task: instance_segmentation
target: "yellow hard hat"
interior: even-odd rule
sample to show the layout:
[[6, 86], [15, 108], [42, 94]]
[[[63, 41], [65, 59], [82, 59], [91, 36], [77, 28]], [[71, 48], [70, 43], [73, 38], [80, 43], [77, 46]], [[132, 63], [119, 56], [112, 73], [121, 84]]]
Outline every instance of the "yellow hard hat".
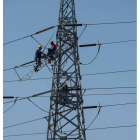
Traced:
[[51, 44], [54, 42], [51, 40], [48, 42]]
[[63, 82], [63, 87], [66, 87], [68, 85], [64, 83]]
[[37, 47], [42, 49], [42, 46], [40, 45]]

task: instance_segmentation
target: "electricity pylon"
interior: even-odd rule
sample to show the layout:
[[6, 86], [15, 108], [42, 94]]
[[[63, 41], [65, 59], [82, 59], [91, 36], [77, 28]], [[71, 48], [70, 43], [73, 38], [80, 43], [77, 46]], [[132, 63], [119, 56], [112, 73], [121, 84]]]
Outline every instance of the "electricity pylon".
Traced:
[[55, 54], [55, 58], [53, 68], [52, 91], [50, 99], [50, 108], [48, 122], [47, 140], [65, 140], [69, 139], [76, 140], [86, 140], [85, 131], [85, 125], [83, 107], [83, 103], [81, 85], [81, 79], [79, 63], [78, 45], [77, 28], [75, 24], [77, 24], [77, 21], [75, 15], [75, 7], [74, 0], [61, 0], [60, 2], [60, 6], [58, 22], [58, 28], [56, 36], [56, 44], [57, 48]]

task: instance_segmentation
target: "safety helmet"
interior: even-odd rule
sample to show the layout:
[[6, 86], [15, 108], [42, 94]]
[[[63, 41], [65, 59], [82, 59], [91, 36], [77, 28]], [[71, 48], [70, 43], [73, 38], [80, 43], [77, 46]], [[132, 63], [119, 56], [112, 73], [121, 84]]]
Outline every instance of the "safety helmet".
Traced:
[[54, 42], [51, 40], [48, 42], [51, 44]]
[[38, 48], [42, 49], [42, 46], [40, 45], [39, 44]]
[[63, 87], [67, 87], [67, 84], [63, 83]]

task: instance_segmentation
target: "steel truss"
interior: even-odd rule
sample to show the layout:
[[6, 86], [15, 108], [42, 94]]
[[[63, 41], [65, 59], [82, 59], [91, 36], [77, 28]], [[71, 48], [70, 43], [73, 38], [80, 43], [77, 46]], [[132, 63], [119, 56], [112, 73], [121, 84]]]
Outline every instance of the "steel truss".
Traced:
[[[73, 24], [77, 24], [76, 18], [75, 15], [75, 7], [74, 0], [61, 0], [60, 2], [60, 6], [58, 24], [58, 28], [56, 36], [56, 44], [57, 48], [55, 54], [55, 59], [53, 69], [52, 91], [50, 99], [50, 107], [48, 123], [47, 140], [65, 140], [69, 139], [76, 140], [86, 140], [85, 133], [85, 125], [83, 107], [83, 103], [81, 87], [81, 80], [79, 62], [78, 46], [77, 27], [72, 25]], [[70, 25], [68, 26], [65, 25]], [[65, 86], [67, 85], [68, 87]]]

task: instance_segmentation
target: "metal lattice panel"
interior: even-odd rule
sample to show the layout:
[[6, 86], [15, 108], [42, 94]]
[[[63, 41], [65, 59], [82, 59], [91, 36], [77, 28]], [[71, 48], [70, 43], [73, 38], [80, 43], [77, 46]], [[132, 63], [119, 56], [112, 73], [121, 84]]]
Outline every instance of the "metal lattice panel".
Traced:
[[[75, 24], [77, 23], [75, 15], [75, 9], [74, 0], [61, 0], [60, 5], [60, 7], [58, 23], [59, 24], [56, 36], [57, 40], [56, 43], [57, 49], [55, 53], [55, 58], [53, 72], [52, 91], [50, 99], [50, 110], [48, 122], [48, 125], [47, 140], [68, 140], [66, 139], [78, 140], [76, 139], [86, 140], [85, 135], [85, 125], [83, 111], [83, 103], [81, 87], [81, 80], [79, 63], [78, 46], [77, 27], [75, 26], [65, 26]], [[64, 86], [67, 85], [67, 88]]]

